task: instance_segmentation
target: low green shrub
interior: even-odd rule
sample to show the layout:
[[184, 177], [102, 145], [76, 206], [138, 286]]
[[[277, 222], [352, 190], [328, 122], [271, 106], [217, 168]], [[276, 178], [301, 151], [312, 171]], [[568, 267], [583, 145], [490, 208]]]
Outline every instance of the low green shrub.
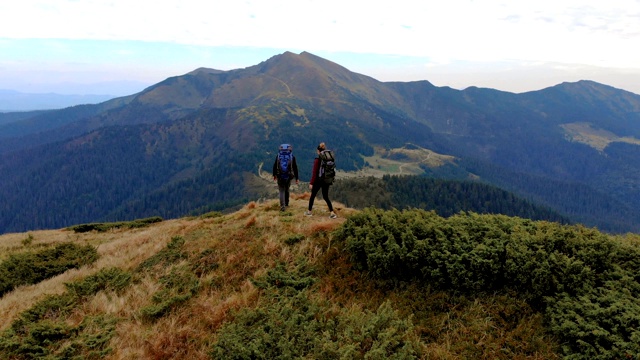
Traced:
[[224, 325], [218, 332], [218, 341], [212, 346], [211, 357], [217, 359], [280, 359], [303, 358], [326, 359], [416, 359], [420, 357], [420, 346], [416, 331], [410, 319], [401, 318], [387, 301], [374, 312], [355, 308], [336, 310], [328, 302], [309, 299], [310, 288], [315, 281], [312, 270], [304, 264], [300, 264], [296, 269], [286, 269], [282, 263], [261, 278], [253, 281], [266, 292], [260, 305], [254, 309], [239, 310], [234, 320]]
[[251, 280], [258, 288], [268, 289], [273, 287], [278, 288], [291, 288], [298, 291], [308, 288], [314, 284], [316, 280], [314, 273], [314, 269], [307, 264], [305, 260], [299, 260], [302, 262], [293, 269], [287, 269], [286, 264], [282, 263], [278, 263], [275, 268], [268, 271], [266, 275], [261, 278]]
[[142, 317], [149, 321], [153, 321], [163, 316], [176, 307], [192, 298], [202, 287], [199, 277], [218, 267], [217, 257], [213, 251], [209, 249], [202, 252], [190, 263], [175, 265], [183, 260], [188, 260], [189, 256], [183, 249], [186, 240], [180, 236], [174, 236], [165, 248], [147, 259], [138, 266], [137, 272], [145, 271], [151, 273], [161, 273], [163, 269], [170, 269], [169, 273], [159, 278], [162, 288], [152, 296], [152, 304], [141, 309]]
[[82, 224], [71, 226], [66, 229], [78, 233], [91, 232], [89, 231], [105, 232], [114, 229], [118, 229], [122, 228], [127, 229], [139, 228], [148, 226], [151, 224], [163, 221], [163, 218], [157, 216], [146, 218], [133, 220], [133, 221], [114, 222], [92, 223]]
[[26, 247], [27, 247], [33, 244], [34, 238], [32, 234], [28, 234], [27, 237], [22, 240], [21, 241], [22, 245]]
[[305, 239], [305, 236], [302, 234], [296, 234], [290, 236], [286, 239], [284, 241], [285, 244], [290, 246], [300, 242]]
[[96, 249], [90, 245], [82, 246], [71, 243], [63, 243], [51, 248], [41, 250], [37, 252], [29, 252], [14, 254], [0, 264], [0, 296], [12, 290], [17, 286], [35, 284], [41, 281], [63, 273], [69, 269], [76, 268], [95, 262], [98, 258], [98, 254]]
[[620, 281], [610, 281], [603, 285], [577, 297], [562, 293], [548, 299], [549, 303], [546, 312], [548, 325], [552, 333], [557, 334], [563, 341], [563, 352], [577, 359], [640, 359], [640, 303], [639, 298], [640, 294], [638, 282], [627, 278]]
[[204, 219], [220, 217], [224, 215], [220, 212], [218, 211], [212, 211], [203, 214], [199, 216], [199, 218]]
[[393, 283], [416, 281], [428, 286], [460, 293], [480, 295], [487, 292], [508, 291], [518, 294], [545, 313], [550, 330], [564, 343], [565, 354], [573, 359], [579, 359], [640, 357], [640, 334], [637, 330], [640, 323], [640, 288], [638, 284], [640, 269], [640, 251], [637, 246], [625, 245], [594, 229], [496, 215], [460, 214], [447, 218], [422, 210], [386, 211], [370, 208], [351, 217], [335, 232], [335, 238], [344, 245], [359, 268], [368, 272], [373, 276]]
[[148, 320], [154, 320], [163, 316], [176, 307], [187, 301], [198, 293], [201, 287], [200, 281], [190, 268], [186, 266], [181, 266], [172, 269], [169, 274], [160, 278], [161, 289], [152, 296], [152, 305], [142, 308], [141, 312], [144, 318]]
[[174, 236], [167, 245], [167, 246], [157, 253], [143, 261], [138, 267], [138, 271], [152, 268], [156, 266], [166, 267], [177, 262], [188, 258], [188, 254], [182, 250], [185, 241], [184, 237], [179, 236]]
[[78, 327], [74, 329], [74, 333], [78, 333], [73, 338], [58, 351], [60, 360], [68, 359], [102, 360], [112, 352], [112, 348], [108, 344], [116, 333], [116, 327], [118, 319], [106, 315], [94, 317], [86, 317]]
[[107, 268], [87, 277], [81, 281], [65, 284], [68, 292], [79, 298], [91, 296], [101, 291], [112, 291], [119, 292], [125, 289], [132, 281], [132, 275], [118, 268]]
[[121, 291], [128, 285], [132, 275], [117, 268], [108, 268], [77, 282], [65, 284], [68, 290], [61, 295], [48, 295], [24, 312], [12, 323], [10, 327], [0, 335], [0, 358], [17, 359], [100, 359], [109, 353], [108, 343], [115, 333], [116, 319], [108, 316], [90, 317], [83, 319], [82, 323], [75, 327], [68, 324], [66, 320], [81, 301], [85, 298], [102, 290], [115, 291]]

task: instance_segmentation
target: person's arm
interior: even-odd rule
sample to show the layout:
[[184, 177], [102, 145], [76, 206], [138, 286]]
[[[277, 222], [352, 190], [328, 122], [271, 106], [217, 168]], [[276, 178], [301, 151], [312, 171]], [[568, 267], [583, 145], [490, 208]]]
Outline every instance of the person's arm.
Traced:
[[310, 186], [312, 186], [315, 182], [316, 181], [319, 168], [319, 158], [315, 158], [317, 159], [314, 159], [314, 163], [313, 167], [312, 176], [310, 182]]
[[277, 155], [273, 166], [272, 174], [275, 181], [277, 178], [277, 166], [278, 158]]
[[297, 184], [299, 181], [299, 174], [296, 160], [295, 156], [293, 156], [292, 167], [294, 174], [294, 176]]

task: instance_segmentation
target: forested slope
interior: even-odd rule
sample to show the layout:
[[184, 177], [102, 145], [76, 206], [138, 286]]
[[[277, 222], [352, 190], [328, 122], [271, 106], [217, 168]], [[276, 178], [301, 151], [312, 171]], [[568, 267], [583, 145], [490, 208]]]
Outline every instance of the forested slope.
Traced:
[[564, 223], [571, 223], [570, 219], [548, 208], [534, 204], [511, 193], [493, 186], [477, 182], [439, 179], [417, 176], [391, 176], [387, 175], [380, 178], [369, 177], [363, 178], [351, 178], [338, 181], [332, 188], [331, 195], [348, 206], [360, 209], [367, 207], [375, 207], [388, 210], [393, 208], [400, 209], [417, 208], [427, 210], [433, 210], [441, 216], [447, 217], [460, 212], [473, 212], [485, 214], [500, 214], [538, 220], [545, 220]]

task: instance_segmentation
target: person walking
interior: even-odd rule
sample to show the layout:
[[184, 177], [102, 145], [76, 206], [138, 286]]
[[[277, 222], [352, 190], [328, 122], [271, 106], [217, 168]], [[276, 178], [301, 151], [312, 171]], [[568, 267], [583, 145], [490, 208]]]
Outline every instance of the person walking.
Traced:
[[[330, 212], [329, 218], [336, 218], [337, 216], [334, 211], [332, 204], [329, 198], [329, 188], [333, 181], [333, 178], [335, 174], [335, 167], [333, 155], [331, 151], [327, 150], [324, 141], [318, 145], [317, 150], [318, 157], [314, 159], [312, 175], [309, 186], [311, 193], [308, 205], [308, 210], [303, 213], [307, 216], [313, 216], [312, 211], [316, 195], [321, 189], [323, 198], [327, 205]], [[330, 158], [330, 168], [327, 172], [326, 164], [328, 155]]]
[[280, 145], [278, 154], [276, 157], [273, 167], [273, 175], [274, 181], [277, 181], [279, 192], [279, 197], [280, 211], [285, 211], [285, 208], [289, 206], [289, 197], [290, 195], [289, 190], [292, 179], [295, 179], [297, 185], [299, 182], [298, 169], [295, 157], [292, 152], [292, 145], [287, 144]]

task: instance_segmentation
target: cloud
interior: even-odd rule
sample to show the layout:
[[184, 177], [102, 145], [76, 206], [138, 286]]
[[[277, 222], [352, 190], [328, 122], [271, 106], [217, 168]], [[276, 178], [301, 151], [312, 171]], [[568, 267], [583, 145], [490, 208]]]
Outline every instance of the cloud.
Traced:
[[76, 1], [52, 0], [23, 0], [0, 5], [0, 37], [15, 38], [47, 38], [149, 41], [210, 46], [239, 46], [302, 49], [312, 51], [343, 51], [484, 61], [511, 59], [588, 63], [592, 65], [609, 62], [614, 66], [639, 66], [640, 56], [631, 45], [640, 42], [640, 2], [631, 0], [581, 1], [577, 0], [521, 2], [453, 0], [423, 2], [404, 0], [387, 1], [289, 0], [266, 1], [186, 0], [179, 1], [135, 0], [98, 0]]
[[[4, 39], [52, 39], [50, 47], [23, 51], [21, 61], [36, 60], [43, 62], [64, 61], [65, 55], [83, 64], [109, 61], [128, 69], [134, 68], [133, 61], [148, 61], [142, 51], [157, 51], [158, 66], [181, 70], [215, 57], [213, 49], [254, 49], [308, 51], [318, 54], [364, 54], [376, 57], [390, 56], [397, 65], [398, 58], [412, 58], [410, 70], [422, 69], [422, 80], [432, 72], [462, 63], [473, 64], [476, 69], [488, 68], [492, 64], [518, 64], [525, 63], [562, 64], [571, 68], [582, 67], [640, 72], [640, 53], [636, 49], [640, 39], [640, 0], [548, 0], [526, 1], [486, 0], [442, 0], [426, 1], [404, 0], [382, 1], [372, 0], [183, 0], [169, 1], [147, 0], [22, 0], [0, 2], [0, 50]], [[225, 59], [221, 65], [222, 51], [216, 51], [214, 67], [227, 70], [227, 64], [252, 65], [247, 58]], [[338, 62], [355, 70], [373, 70], [400, 75], [401, 69], [379, 70], [392, 64], [378, 63], [375, 68], [347, 62]], [[22, 55], [4, 53], [0, 66]], [[56, 39], [77, 41], [72, 49], [65, 49], [69, 42], [63, 41], [54, 49]], [[193, 60], [171, 53], [177, 50], [189, 53]], [[83, 41], [100, 40], [94, 49]], [[514, 65], [521, 70], [527, 67]], [[329, 58], [337, 61], [340, 56]]]

